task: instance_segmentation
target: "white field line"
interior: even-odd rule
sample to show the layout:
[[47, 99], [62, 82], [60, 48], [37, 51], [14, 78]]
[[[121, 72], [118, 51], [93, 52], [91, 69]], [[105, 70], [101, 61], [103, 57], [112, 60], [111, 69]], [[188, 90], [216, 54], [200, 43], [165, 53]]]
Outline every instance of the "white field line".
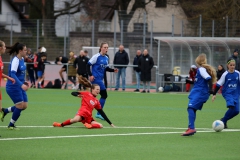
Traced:
[[[16, 138], [5, 138], [1, 139], [0, 137], [0, 141], [4, 141], [19, 140], [26, 140], [43, 139], [52, 139], [69, 138], [76, 138], [93, 137], [102, 137], [119, 136], [127, 136], [144, 135], [156, 135], [173, 134], [180, 134], [184, 132], [150, 132], [148, 133], [132, 133], [116, 134], [104, 134], [88, 135], [80, 135], [64, 136], [54, 136], [38, 137], [32, 137]], [[224, 132], [239, 132], [240, 130], [233, 130], [227, 129], [229, 130], [224, 130]], [[196, 131], [198, 132], [202, 132], [206, 133], [211, 132], [215, 132], [213, 131]]]

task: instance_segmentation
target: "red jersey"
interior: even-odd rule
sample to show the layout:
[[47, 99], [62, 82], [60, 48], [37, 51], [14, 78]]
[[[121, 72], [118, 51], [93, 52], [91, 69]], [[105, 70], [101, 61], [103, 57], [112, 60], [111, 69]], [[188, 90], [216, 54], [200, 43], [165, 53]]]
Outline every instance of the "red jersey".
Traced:
[[0, 85], [1, 87], [1, 83], [3, 71], [4, 65], [2, 61], [2, 57], [0, 55]]
[[92, 117], [92, 112], [94, 108], [97, 109], [101, 109], [101, 106], [99, 100], [95, 97], [89, 92], [79, 92], [82, 99], [82, 101], [80, 109], [78, 111], [78, 115], [82, 116], [86, 118], [88, 118]]

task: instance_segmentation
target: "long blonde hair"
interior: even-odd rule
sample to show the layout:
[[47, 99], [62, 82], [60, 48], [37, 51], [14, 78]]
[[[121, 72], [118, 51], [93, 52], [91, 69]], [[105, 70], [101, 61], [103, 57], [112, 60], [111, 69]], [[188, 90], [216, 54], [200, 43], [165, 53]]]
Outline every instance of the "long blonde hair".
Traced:
[[207, 64], [207, 61], [206, 54], [203, 53], [201, 54], [197, 57], [195, 61], [197, 65], [205, 68], [207, 72], [212, 78], [212, 83], [215, 83], [216, 81], [216, 71], [211, 65]]

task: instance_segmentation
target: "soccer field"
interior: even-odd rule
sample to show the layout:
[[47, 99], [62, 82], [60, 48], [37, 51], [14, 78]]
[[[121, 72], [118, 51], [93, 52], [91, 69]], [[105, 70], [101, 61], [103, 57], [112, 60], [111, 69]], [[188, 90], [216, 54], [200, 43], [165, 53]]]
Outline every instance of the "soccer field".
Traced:
[[[197, 112], [196, 126], [197, 132], [194, 136], [186, 137], [179, 136], [187, 129], [188, 119], [187, 110], [188, 94], [160, 93], [144, 93], [122, 92], [108, 91], [108, 96], [104, 110], [107, 115], [117, 128], [113, 128], [106, 122], [98, 119], [96, 120], [104, 125], [104, 129], [87, 129], [80, 123], [62, 128], [55, 128], [51, 126], [54, 121], [61, 122], [74, 116], [78, 110], [80, 105], [80, 98], [71, 96], [71, 90], [30, 89], [28, 92], [29, 103], [27, 109], [22, 112], [21, 116], [16, 124], [20, 128], [19, 132], [6, 129], [12, 114], [6, 116], [4, 122], [0, 122], [0, 160], [26, 160], [30, 159], [34, 160], [53, 159], [59, 160], [88, 159], [115, 159], [113, 160], [126, 159], [151, 159], [184, 160], [188, 159], [195, 160], [236, 160], [240, 159], [240, 154], [239, 150], [240, 146], [240, 117], [239, 115], [228, 122], [229, 129], [226, 129], [221, 132], [214, 132], [211, 127], [213, 121], [222, 118], [226, 111], [225, 102], [221, 95], [218, 95], [214, 103], [210, 100], [204, 105], [203, 110]], [[5, 92], [5, 88], [2, 88], [3, 102], [4, 107], [12, 106], [12, 102]]]

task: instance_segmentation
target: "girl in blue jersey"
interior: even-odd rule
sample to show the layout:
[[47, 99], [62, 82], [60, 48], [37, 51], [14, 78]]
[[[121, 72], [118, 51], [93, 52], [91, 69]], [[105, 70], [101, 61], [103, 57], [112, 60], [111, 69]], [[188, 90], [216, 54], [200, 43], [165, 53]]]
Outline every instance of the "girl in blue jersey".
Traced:
[[194, 134], [195, 133], [196, 133], [195, 125], [196, 113], [197, 110], [201, 110], [203, 105], [208, 99], [210, 95], [211, 92], [212, 94], [211, 88], [212, 90], [212, 84], [216, 82], [216, 73], [215, 69], [211, 66], [207, 64], [206, 54], [200, 54], [196, 59], [195, 61], [198, 67], [196, 76], [194, 81], [194, 86], [190, 93], [188, 97], [189, 98], [188, 109], [187, 107], [188, 115], [188, 119], [189, 123], [188, 124], [188, 129], [181, 135], [184, 136], [189, 136]]
[[221, 120], [224, 124], [224, 128], [227, 128], [227, 121], [231, 119], [239, 114], [239, 104], [240, 80], [240, 72], [236, 70], [235, 69], [235, 60], [231, 58], [227, 60], [227, 66], [228, 70], [223, 73], [221, 77], [218, 81], [216, 85], [216, 87], [213, 93], [212, 101], [214, 101], [216, 97], [216, 94], [222, 85], [222, 95], [224, 98], [225, 99], [228, 110], [226, 112], [224, 116]]
[[[99, 101], [103, 109], [105, 102], [108, 95], [107, 94], [106, 88], [103, 82], [104, 77], [104, 73], [105, 71], [112, 72], [118, 72], [118, 69], [113, 69], [109, 68], [108, 59], [108, 58], [106, 55], [106, 54], [108, 50], [108, 44], [104, 42], [105, 43], [101, 43], [99, 51], [99, 53], [95, 54], [88, 62], [87, 66], [87, 70], [90, 80], [92, 84], [98, 84], [100, 87], [100, 94], [101, 96]], [[104, 119], [98, 112], [97, 115], [94, 117], [104, 120]], [[91, 71], [90, 66], [92, 66], [92, 70]]]
[[14, 103], [15, 105], [4, 110], [4, 117], [8, 112], [13, 112], [12, 117], [8, 126], [8, 129], [12, 130], [16, 130], [19, 129], [15, 127], [15, 123], [18, 119], [20, 117], [21, 111], [27, 108], [27, 104], [28, 100], [26, 92], [28, 90], [28, 86], [25, 82], [25, 75], [26, 67], [24, 63], [24, 58], [26, 55], [27, 50], [26, 45], [18, 43], [16, 43], [11, 49], [9, 52], [10, 55], [16, 53], [16, 56], [14, 56], [10, 63], [8, 71], [9, 77], [11, 77], [16, 80], [15, 81], [14, 85], [10, 80], [7, 81], [6, 86], [6, 91]]

